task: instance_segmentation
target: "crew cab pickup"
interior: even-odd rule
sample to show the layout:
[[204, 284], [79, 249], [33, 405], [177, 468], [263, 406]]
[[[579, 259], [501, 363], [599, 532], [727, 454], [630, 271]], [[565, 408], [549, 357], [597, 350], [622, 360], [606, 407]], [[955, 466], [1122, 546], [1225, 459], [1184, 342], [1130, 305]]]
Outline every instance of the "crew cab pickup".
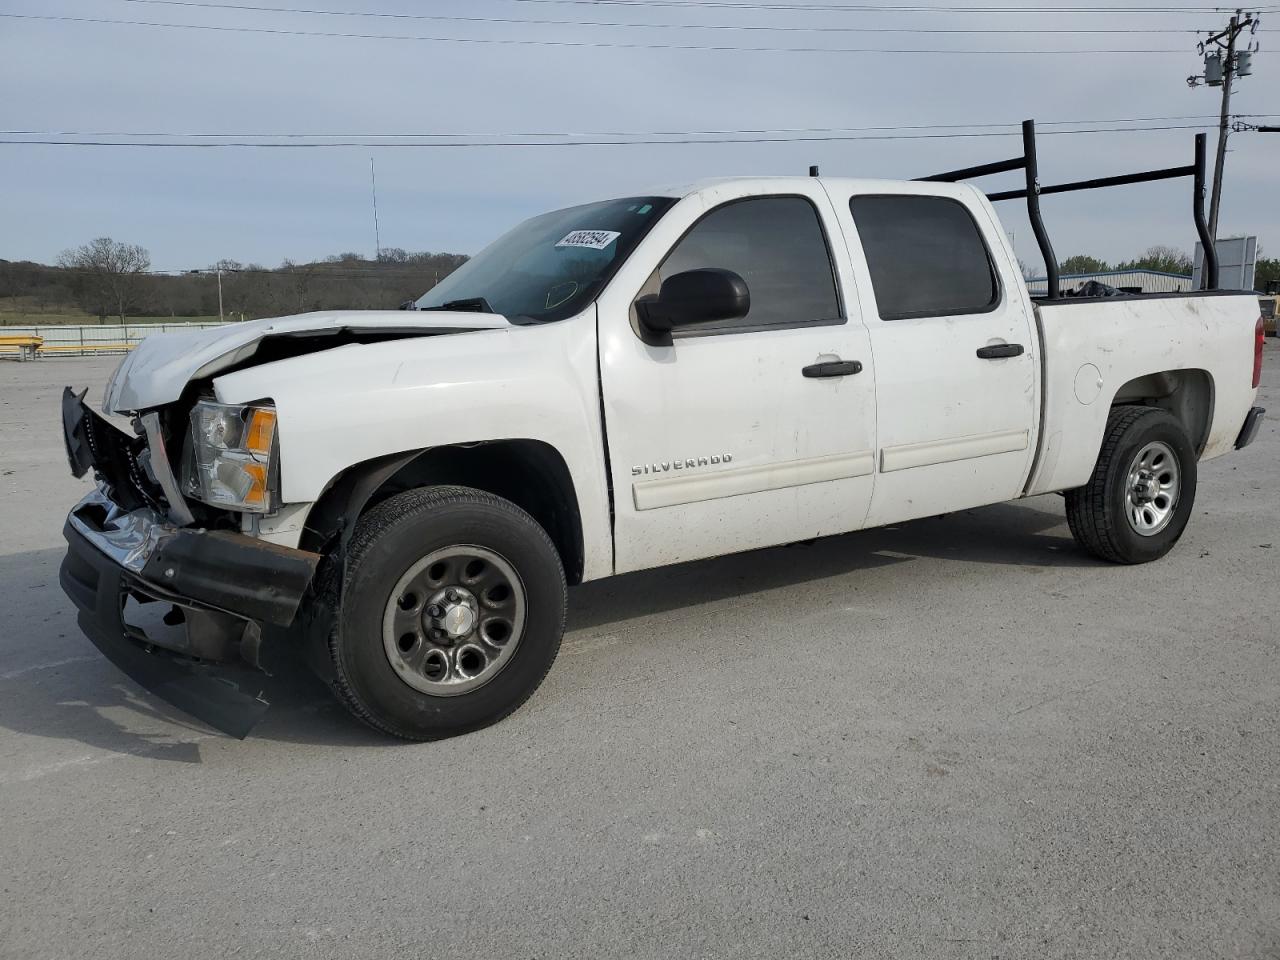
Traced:
[[[894, 182], [820, 177], [718, 180], [561, 209], [518, 225], [403, 311], [313, 313], [147, 338], [117, 369], [99, 412], [68, 388], [62, 418], [73, 473], [95, 472], [97, 487], [69, 513], [61, 580], [90, 639], [130, 675], [222, 729], [244, 736], [264, 707], [251, 678], [274, 644], [296, 643], [354, 715], [392, 736], [428, 740], [473, 730], [506, 716], [534, 692], [558, 653], [570, 585], [616, 574], [850, 531], [1051, 492], [1064, 492], [1069, 527], [1082, 548], [1113, 563], [1151, 562], [1171, 549], [1191, 518], [1199, 463], [1247, 445], [1255, 435], [1262, 337], [1257, 298], [1246, 291], [1067, 299], [1032, 300], [991, 202], [979, 189], [949, 174], [927, 181]], [[1041, 230], [1031, 152], [1014, 168], [1028, 170], [1027, 204]], [[147, 624], [146, 610], [165, 610], [164, 624]]]

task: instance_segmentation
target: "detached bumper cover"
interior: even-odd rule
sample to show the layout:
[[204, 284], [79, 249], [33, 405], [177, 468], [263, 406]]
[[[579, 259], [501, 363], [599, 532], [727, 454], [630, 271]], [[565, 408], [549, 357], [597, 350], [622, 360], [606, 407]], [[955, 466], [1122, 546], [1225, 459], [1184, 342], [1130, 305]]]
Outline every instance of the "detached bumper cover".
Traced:
[[[148, 485], [145, 440], [129, 436], [83, 405], [80, 397], [69, 392], [63, 403], [64, 438], [72, 472], [79, 476], [93, 469], [100, 486], [72, 509], [63, 528], [68, 550], [60, 571], [60, 585], [77, 607], [79, 627], [107, 658], [136, 682], [217, 729], [243, 738], [269, 706], [261, 697], [262, 675], [251, 669], [241, 656], [255, 661], [264, 626], [287, 627], [292, 623], [321, 558], [316, 554], [282, 547], [235, 532], [184, 527], [170, 521]], [[171, 604], [180, 615], [164, 622], [185, 627], [158, 637], [129, 621], [125, 604], [130, 600]]]
[[1256, 437], [1259, 428], [1265, 413], [1265, 409], [1260, 407], [1253, 407], [1247, 415], [1235, 445], [1235, 449], [1242, 449], [1252, 443]]
[[136, 683], [194, 717], [227, 734], [243, 739], [264, 715], [270, 704], [260, 695], [261, 675], [248, 670], [208, 665], [161, 648], [147, 646], [144, 639], [132, 635], [123, 618], [123, 603], [131, 581], [124, 569], [92, 547], [68, 524], [64, 530], [70, 547], [60, 571], [60, 584], [79, 609], [78, 623], [83, 633], [110, 662]]
[[[263, 716], [269, 704], [260, 695], [262, 676], [242, 662], [231, 664], [211, 662], [238, 656], [238, 644], [225, 649], [200, 645], [196, 624], [232, 625], [231, 635], [260, 636], [260, 624], [289, 625], [314, 572], [319, 556], [263, 543], [241, 535], [175, 529], [158, 522], [139, 511], [107, 520], [114, 505], [97, 491], [74, 508], [63, 529], [69, 548], [60, 570], [60, 585], [77, 607], [79, 627], [101, 652], [135, 682], [220, 731], [243, 738]], [[181, 609], [187, 621], [190, 649], [163, 648], [125, 620], [125, 601], [130, 596], [171, 603]]]

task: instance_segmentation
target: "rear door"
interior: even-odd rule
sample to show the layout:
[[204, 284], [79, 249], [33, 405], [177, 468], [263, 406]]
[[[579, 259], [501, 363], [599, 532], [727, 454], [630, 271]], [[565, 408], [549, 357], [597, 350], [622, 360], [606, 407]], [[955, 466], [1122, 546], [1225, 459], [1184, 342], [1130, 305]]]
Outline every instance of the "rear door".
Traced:
[[848, 191], [834, 199], [852, 251], [854, 270], [864, 297], [876, 366], [878, 477], [868, 525], [876, 525], [1016, 498], [1024, 487], [1037, 441], [1039, 351], [1028, 297], [1011, 252], [989, 207], [968, 188], [932, 185], [877, 192]]
[[[764, 195], [754, 180], [705, 189], [681, 201], [654, 228], [599, 301], [601, 375], [615, 514], [616, 570], [621, 572], [807, 538], [861, 527], [870, 504], [874, 470], [875, 392], [870, 346], [854, 297], [843, 296], [851, 284], [847, 251], [825, 194], [815, 179], [787, 195]], [[671, 346], [648, 346], [639, 336], [633, 302], [675, 273], [702, 267], [726, 268], [741, 274], [751, 291], [751, 309], [746, 318], [677, 330]], [[846, 375], [822, 376], [816, 365], [843, 361]]]

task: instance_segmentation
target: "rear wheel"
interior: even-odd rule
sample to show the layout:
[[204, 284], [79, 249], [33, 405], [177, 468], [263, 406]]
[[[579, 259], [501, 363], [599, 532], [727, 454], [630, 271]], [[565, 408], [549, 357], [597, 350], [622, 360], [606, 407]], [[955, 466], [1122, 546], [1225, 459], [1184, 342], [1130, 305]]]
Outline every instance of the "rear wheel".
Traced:
[[1158, 559], [1167, 553], [1182, 535], [1193, 509], [1197, 478], [1197, 464], [1194, 450], [1182, 424], [1167, 412], [1154, 407], [1120, 406], [1111, 410], [1104, 440], [1093, 475], [1085, 486], [1066, 493], [1067, 520], [1075, 540], [1096, 556], [1112, 562], [1134, 564]]
[[404, 492], [378, 505], [360, 520], [349, 547], [341, 597], [327, 597], [336, 613], [328, 641], [332, 686], [351, 712], [370, 725], [404, 739], [432, 740], [468, 732], [493, 724], [519, 707], [537, 688], [556, 657], [564, 625], [567, 591], [559, 555], [544, 530], [528, 514], [510, 502], [476, 489], [440, 486]]

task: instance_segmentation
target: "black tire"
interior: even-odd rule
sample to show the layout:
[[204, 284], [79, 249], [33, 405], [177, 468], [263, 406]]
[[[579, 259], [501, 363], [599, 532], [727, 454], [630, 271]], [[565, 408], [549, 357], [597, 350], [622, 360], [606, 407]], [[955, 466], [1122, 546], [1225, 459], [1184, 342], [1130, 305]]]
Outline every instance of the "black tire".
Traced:
[[[1114, 563], [1135, 564], [1153, 561], [1168, 553], [1181, 536], [1192, 514], [1197, 482], [1197, 464], [1195, 452], [1182, 424], [1166, 411], [1155, 407], [1117, 406], [1111, 410], [1096, 466], [1088, 484], [1066, 493], [1066, 511], [1069, 527], [1076, 541], [1095, 556]], [[1165, 443], [1175, 454], [1179, 475], [1179, 491], [1172, 515], [1163, 529], [1150, 535], [1140, 534], [1129, 520], [1126, 509], [1129, 471], [1135, 458], [1147, 445], [1157, 441]]]
[[[408, 740], [429, 741], [468, 733], [498, 722], [522, 705], [539, 686], [557, 656], [564, 627], [567, 602], [565, 577], [558, 552], [542, 527], [515, 504], [480, 490], [450, 486], [433, 486], [408, 491], [385, 500], [360, 518], [349, 545], [340, 592], [336, 577], [329, 577], [318, 599], [334, 613], [328, 635], [326, 678], [341, 701], [356, 717], [380, 731]], [[410, 686], [394, 671], [383, 643], [383, 617], [393, 588], [411, 566], [434, 551], [459, 544], [481, 546], [503, 557], [518, 574], [526, 595], [523, 633], [503, 669], [477, 689], [450, 696], [434, 696]]]

